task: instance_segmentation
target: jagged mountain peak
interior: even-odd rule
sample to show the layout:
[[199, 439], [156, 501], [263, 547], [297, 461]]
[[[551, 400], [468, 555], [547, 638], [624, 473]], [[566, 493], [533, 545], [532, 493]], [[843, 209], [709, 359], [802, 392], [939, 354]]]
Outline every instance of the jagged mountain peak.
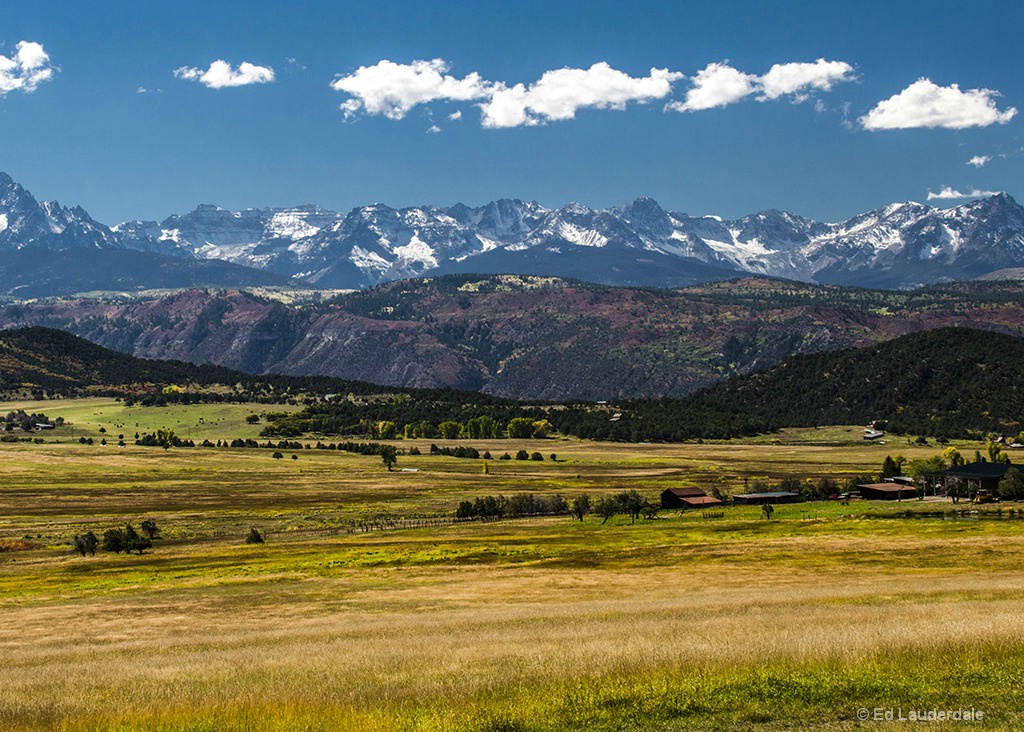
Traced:
[[200, 260], [221, 260], [330, 287], [364, 287], [395, 279], [456, 271], [501, 272], [588, 278], [611, 284], [653, 284], [674, 286], [747, 273], [829, 283], [905, 287], [941, 280], [979, 276], [996, 269], [1024, 266], [1024, 209], [1005, 192], [942, 209], [911, 201], [889, 204], [836, 223], [818, 222], [775, 207], [730, 220], [711, 215], [695, 217], [665, 210], [654, 198], [644, 195], [616, 208], [593, 208], [575, 200], [553, 209], [517, 198], [500, 198], [476, 207], [464, 204], [393, 207], [381, 202], [338, 213], [310, 203], [290, 207], [229, 210], [207, 202], [184, 214], [174, 214], [161, 221], [127, 221], [108, 229], [80, 207], [65, 208], [57, 202], [39, 202], [6, 173], [0, 173], [0, 250], [89, 248], [132, 249]]

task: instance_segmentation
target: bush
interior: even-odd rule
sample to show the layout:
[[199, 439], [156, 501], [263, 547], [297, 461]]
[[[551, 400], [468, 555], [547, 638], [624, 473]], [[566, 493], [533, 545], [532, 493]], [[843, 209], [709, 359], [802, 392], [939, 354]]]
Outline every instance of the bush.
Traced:
[[516, 454], [515, 459], [518, 460], [528, 460], [530, 457], [528, 452], [524, 449], [520, 449]]
[[251, 527], [250, 531], [245, 540], [245, 544], [261, 544], [265, 543], [265, 539], [258, 530], [257, 528]]
[[1019, 500], [1024, 499], [1024, 475], [1017, 468], [1011, 468], [1000, 481], [998, 485], [998, 493], [1000, 498], [1011, 500]]
[[99, 540], [91, 530], [85, 534], [81, 535], [75, 535], [72, 540], [72, 545], [75, 551], [79, 553], [84, 557], [87, 553], [94, 556], [97, 548], [99, 545]]
[[145, 549], [151, 548], [152, 544], [151, 540], [139, 534], [129, 522], [124, 529], [112, 529], [104, 532], [102, 543], [103, 550], [112, 551], [118, 554], [122, 552], [129, 554], [133, 551], [137, 551], [141, 555]]
[[539, 452], [534, 452], [530, 457], [531, 460], [536, 461], [543, 461], [543, 455]]
[[141, 522], [141, 531], [151, 540], [158, 538], [159, 530], [154, 519], [147, 519]]

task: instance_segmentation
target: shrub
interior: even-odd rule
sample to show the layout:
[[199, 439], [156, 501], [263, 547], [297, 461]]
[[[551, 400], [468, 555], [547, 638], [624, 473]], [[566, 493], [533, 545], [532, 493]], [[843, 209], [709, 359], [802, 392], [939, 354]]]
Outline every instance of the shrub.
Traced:
[[261, 534], [256, 527], [251, 527], [250, 531], [245, 540], [245, 544], [261, 544], [265, 543], [265, 539]]
[[151, 540], [157, 538], [159, 533], [159, 530], [154, 519], [145, 519], [140, 525], [142, 532]]
[[99, 545], [99, 540], [91, 530], [85, 534], [81, 535], [75, 535], [72, 541], [72, 545], [75, 551], [80, 553], [84, 557], [87, 553], [94, 556], [97, 548]]

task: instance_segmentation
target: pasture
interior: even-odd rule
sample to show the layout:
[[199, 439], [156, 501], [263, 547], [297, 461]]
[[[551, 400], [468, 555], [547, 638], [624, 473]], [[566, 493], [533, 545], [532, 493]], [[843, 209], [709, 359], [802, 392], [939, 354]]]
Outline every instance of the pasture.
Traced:
[[[971, 516], [907, 517], [951, 508], [926, 502], [779, 505], [768, 522], [757, 507], [727, 507], [721, 519], [671, 511], [647, 522], [549, 517], [363, 532], [365, 521], [450, 515], [458, 501], [476, 496], [530, 492], [576, 496], [635, 488], [652, 497], [668, 486], [693, 485], [740, 490], [745, 480], [857, 475], [877, 470], [886, 453], [931, 457], [936, 448], [859, 441], [859, 428], [793, 431], [754, 440], [714, 444], [634, 445], [552, 440], [462, 441], [492, 452], [541, 451], [545, 461], [491, 461], [486, 476], [478, 459], [400, 455], [397, 472], [387, 473], [378, 457], [309, 449], [289, 451], [278, 461], [265, 449], [104, 447], [78, 444], [67, 426], [39, 444], [0, 442], [0, 557], [0, 728], [18, 730], [449, 730], [904, 729], [906, 722], [859, 720], [860, 708], [909, 712], [973, 708], [984, 713], [980, 722], [929, 722], [931, 729], [1018, 728], [1024, 723], [1024, 633], [1018, 619], [1024, 592], [1024, 522], [990, 508]], [[144, 555], [72, 555], [66, 542], [73, 533], [104, 529], [155, 518], [163, 536]], [[48, 415], [74, 414], [74, 430], [138, 422], [155, 429], [171, 412], [88, 400], [41, 405]], [[181, 407], [180, 424], [209, 423], [210, 440], [237, 437], [256, 405]], [[269, 539], [260, 546], [242, 541], [253, 525]], [[400, 448], [429, 448], [429, 442], [398, 441]]]

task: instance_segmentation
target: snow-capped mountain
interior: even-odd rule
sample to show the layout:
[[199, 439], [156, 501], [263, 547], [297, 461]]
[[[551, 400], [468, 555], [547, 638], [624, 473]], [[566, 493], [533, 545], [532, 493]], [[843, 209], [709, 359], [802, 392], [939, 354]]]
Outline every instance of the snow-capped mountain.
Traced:
[[944, 210], [915, 203], [892, 204], [838, 223], [822, 223], [774, 209], [729, 221], [713, 216], [695, 216], [663, 210], [652, 198], [641, 198], [624, 206], [599, 211], [574, 202], [555, 209], [508, 198], [475, 208], [460, 204], [447, 208], [428, 206], [396, 209], [380, 204], [358, 207], [345, 216], [311, 206], [231, 212], [205, 205], [184, 216], [173, 216], [158, 225], [131, 222], [114, 227], [118, 231], [174, 244], [197, 257], [222, 259], [299, 278], [326, 287], [364, 287], [395, 279], [450, 272], [515, 272], [579, 277], [615, 284], [679, 285], [748, 273], [830, 283], [903, 287], [978, 276], [997, 269], [1024, 265], [1024, 211], [1009, 195], [1001, 194]]
[[93, 220], [83, 209], [38, 202], [8, 176], [0, 174], [0, 250], [93, 248], [143, 251], [185, 260], [230, 263], [319, 287], [360, 288], [402, 278], [458, 272], [539, 274], [581, 278], [610, 284], [678, 286], [748, 273], [827, 283], [903, 288], [939, 281], [973, 278], [1000, 269], [1024, 266], [1024, 211], [1009, 195], [1000, 194], [943, 210], [913, 202], [891, 204], [837, 223], [819, 222], [772, 209], [733, 220], [667, 211], [649, 197], [609, 209], [593, 209], [575, 202], [553, 209], [515, 199], [502, 199], [483, 206], [422, 206], [397, 209], [381, 204], [358, 207], [345, 214], [311, 205], [232, 212], [209, 204], [159, 221], [128, 221], [109, 228]]
[[0, 173], [0, 251], [14, 251], [29, 247], [56, 250], [78, 247], [118, 248], [118, 240], [107, 227], [93, 220], [85, 211], [78, 207], [69, 209], [56, 202], [39, 202], [30, 193], [4, 173]]

